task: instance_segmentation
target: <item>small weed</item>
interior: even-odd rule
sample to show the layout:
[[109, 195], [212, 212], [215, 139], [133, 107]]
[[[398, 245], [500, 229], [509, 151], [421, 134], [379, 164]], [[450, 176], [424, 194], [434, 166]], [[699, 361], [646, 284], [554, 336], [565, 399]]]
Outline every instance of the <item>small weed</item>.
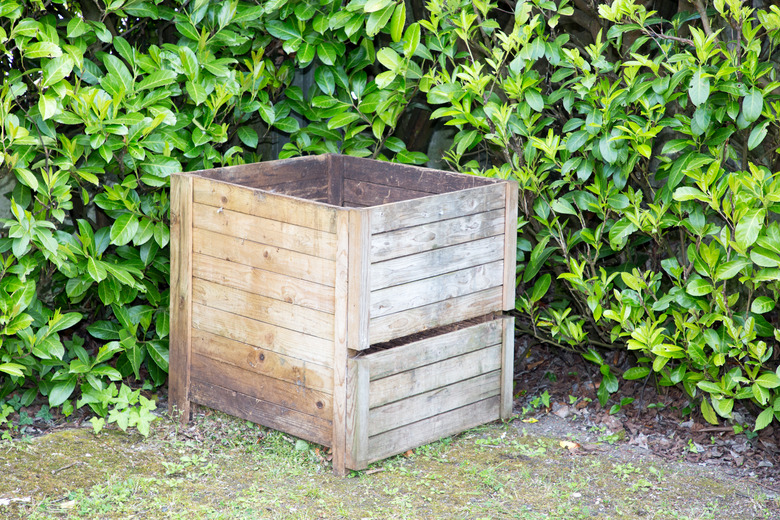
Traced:
[[640, 470], [630, 463], [624, 464], [618, 464], [613, 468], [612, 472], [616, 475], [622, 480], [626, 480], [630, 479], [634, 475], [640, 473]]

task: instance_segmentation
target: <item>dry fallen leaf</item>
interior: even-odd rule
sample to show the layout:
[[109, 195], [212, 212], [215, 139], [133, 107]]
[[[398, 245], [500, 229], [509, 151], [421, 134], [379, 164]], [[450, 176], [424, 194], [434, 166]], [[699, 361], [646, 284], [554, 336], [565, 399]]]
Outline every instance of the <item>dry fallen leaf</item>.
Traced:
[[408, 458], [412, 456], [413, 454], [413, 450], [409, 450], [404, 453], [403, 454], [404, 457]]
[[580, 448], [580, 444], [575, 442], [569, 441], [560, 441], [559, 444], [562, 448], [565, 448], [571, 451], [574, 451]]

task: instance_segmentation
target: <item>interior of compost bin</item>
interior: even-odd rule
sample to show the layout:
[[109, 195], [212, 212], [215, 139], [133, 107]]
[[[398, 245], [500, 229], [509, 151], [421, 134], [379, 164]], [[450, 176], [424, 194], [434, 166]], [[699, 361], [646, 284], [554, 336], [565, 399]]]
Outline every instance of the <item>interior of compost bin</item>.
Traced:
[[385, 342], [374, 344], [368, 349], [359, 352], [358, 356], [368, 355], [378, 352], [398, 347], [415, 342], [484, 323], [495, 319], [501, 314], [492, 313], [444, 326], [429, 329], [413, 334], [398, 338]]
[[407, 200], [483, 186], [497, 182], [493, 179], [453, 173], [425, 168], [332, 154], [327, 154], [205, 170], [197, 174], [208, 178], [341, 207], [366, 207]]

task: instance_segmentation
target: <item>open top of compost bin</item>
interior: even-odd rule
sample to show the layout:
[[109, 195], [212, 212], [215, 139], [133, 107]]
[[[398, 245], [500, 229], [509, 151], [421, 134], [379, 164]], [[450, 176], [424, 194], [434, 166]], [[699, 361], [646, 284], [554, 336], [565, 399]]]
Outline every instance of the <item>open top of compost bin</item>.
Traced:
[[339, 207], [369, 207], [494, 184], [497, 180], [413, 166], [382, 162], [348, 156], [328, 154], [260, 163], [232, 166], [192, 172], [193, 175]]

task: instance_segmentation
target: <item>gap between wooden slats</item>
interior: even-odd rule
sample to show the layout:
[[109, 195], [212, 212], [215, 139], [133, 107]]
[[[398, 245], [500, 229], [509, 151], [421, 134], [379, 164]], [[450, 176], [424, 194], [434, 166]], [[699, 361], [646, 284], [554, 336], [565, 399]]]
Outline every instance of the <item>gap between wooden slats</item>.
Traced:
[[370, 293], [370, 317], [377, 318], [445, 300], [451, 299], [502, 285], [503, 281], [503, 260], [460, 270], [445, 274], [379, 290]]
[[388, 431], [458, 408], [495, 396], [500, 394], [501, 380], [501, 371], [497, 370], [461, 381], [376, 408], [369, 410], [368, 435], [373, 436]]
[[368, 462], [374, 462], [405, 451], [498, 419], [499, 397], [495, 396], [457, 409], [434, 416], [400, 428], [382, 433], [369, 438], [369, 451]]
[[444, 360], [377, 380], [371, 382], [369, 409], [375, 408], [420, 394], [493, 371], [500, 370], [501, 366], [501, 343]]
[[503, 208], [491, 211], [444, 220], [374, 235], [371, 238], [371, 262], [375, 263], [426, 251], [459, 244], [503, 234], [504, 228], [505, 213]]
[[261, 374], [293, 384], [332, 395], [332, 369], [317, 364], [283, 355], [270, 350], [243, 343], [204, 331], [193, 329], [192, 336], [192, 350], [199, 355], [229, 364], [257, 374]]
[[415, 254], [371, 264], [370, 282], [372, 291], [394, 286], [496, 261], [503, 259], [504, 247], [503, 235], [496, 236]]
[[458, 217], [503, 208], [505, 203], [505, 190], [504, 183], [498, 183], [493, 185], [477, 187], [455, 192], [386, 204], [371, 209], [371, 233], [376, 234]]
[[193, 302], [206, 306], [246, 317], [255, 320], [327, 340], [331, 340], [333, 336], [333, 315], [296, 306], [240, 290], [227, 287], [194, 277], [193, 282]]
[[426, 338], [382, 351], [373, 353], [361, 359], [369, 363], [369, 373], [371, 382], [396, 374], [462, 355], [473, 351], [482, 349], [487, 345], [501, 344], [503, 331], [500, 320], [492, 320], [487, 322], [445, 333], [434, 337]]
[[193, 402], [281, 431], [286, 432], [309, 441], [323, 445], [330, 445], [332, 425], [331, 421], [322, 419], [286, 408], [282, 406], [249, 396], [231, 389], [197, 380], [193, 380], [191, 384], [191, 392], [190, 397]]
[[193, 252], [199, 253], [229, 261], [251, 266], [291, 277], [310, 281], [331, 287], [335, 286], [334, 274], [336, 265], [334, 261], [247, 240], [227, 236], [197, 228], [193, 230]]
[[268, 271], [254, 267], [200, 254], [193, 254], [193, 277], [217, 283], [225, 286], [250, 292], [297, 306], [333, 314], [335, 297], [334, 288]]
[[228, 236], [289, 250], [312, 256], [333, 260], [335, 259], [335, 235], [325, 232], [225, 209], [196, 203], [193, 208], [193, 215], [194, 227]]
[[194, 176], [193, 181], [193, 198], [194, 202], [247, 214], [331, 233], [335, 233], [336, 221], [336, 213], [341, 209], [322, 203], [299, 199], [288, 196], [220, 181]]
[[280, 327], [198, 304], [193, 304], [193, 328], [208, 332], [254, 346], [271, 350], [280, 354], [332, 368], [333, 358], [333, 342]]

